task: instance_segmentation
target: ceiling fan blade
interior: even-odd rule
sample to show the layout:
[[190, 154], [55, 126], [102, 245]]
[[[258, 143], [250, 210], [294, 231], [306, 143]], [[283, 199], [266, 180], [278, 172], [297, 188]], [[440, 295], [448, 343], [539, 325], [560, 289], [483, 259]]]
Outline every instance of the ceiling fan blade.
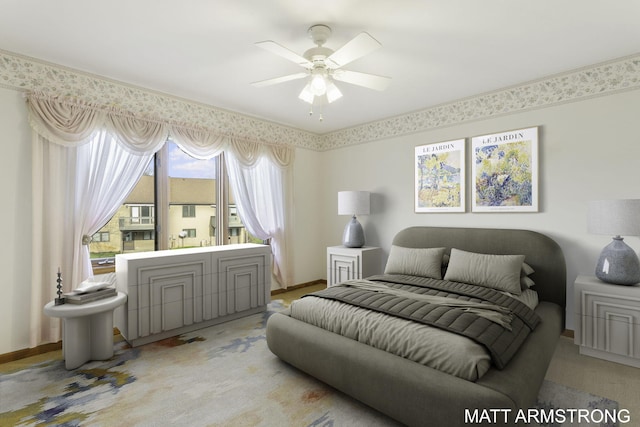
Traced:
[[293, 80], [304, 78], [308, 76], [308, 72], [303, 72], [279, 77], [260, 81], [252, 82], [251, 85], [255, 87], [263, 87], [267, 86], [281, 83]]
[[275, 54], [306, 68], [312, 68], [313, 64], [308, 60], [302, 56], [279, 44], [275, 42], [269, 40], [255, 43], [255, 45]]
[[388, 86], [391, 80], [390, 77], [374, 75], [372, 74], [358, 72], [338, 69], [333, 71], [332, 75], [334, 79], [340, 81], [364, 87], [380, 91], [385, 90]]
[[341, 67], [375, 50], [382, 46], [379, 42], [366, 32], [362, 32], [333, 53], [326, 60], [335, 65], [335, 67]]

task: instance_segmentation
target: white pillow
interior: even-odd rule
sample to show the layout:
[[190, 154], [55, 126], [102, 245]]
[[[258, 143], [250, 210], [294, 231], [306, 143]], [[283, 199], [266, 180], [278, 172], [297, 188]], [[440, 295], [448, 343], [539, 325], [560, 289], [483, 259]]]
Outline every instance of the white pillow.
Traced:
[[454, 281], [472, 284], [509, 292], [517, 295], [521, 295], [520, 275], [525, 256], [523, 255], [500, 255], [482, 254], [463, 251], [458, 249], [452, 248], [447, 270], [444, 279]]
[[416, 276], [420, 276], [438, 279], [442, 279], [442, 260], [445, 248], [409, 248], [392, 245], [390, 251], [385, 270], [385, 274], [403, 274]]

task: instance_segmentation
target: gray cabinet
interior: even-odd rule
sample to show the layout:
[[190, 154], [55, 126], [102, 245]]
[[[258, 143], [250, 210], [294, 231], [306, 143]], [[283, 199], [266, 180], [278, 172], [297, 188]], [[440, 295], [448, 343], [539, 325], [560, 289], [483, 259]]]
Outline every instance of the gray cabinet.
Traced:
[[381, 248], [375, 247], [350, 248], [343, 246], [327, 247], [327, 285], [332, 286], [343, 281], [355, 279], [360, 279], [377, 274], [383, 273]]
[[581, 347], [579, 353], [640, 368], [640, 286], [627, 286], [610, 284], [603, 282], [592, 276], [578, 276], [574, 284], [574, 292], [576, 309], [574, 342]]
[[270, 299], [271, 255], [269, 246], [253, 244], [234, 245], [125, 254], [116, 255], [117, 289], [129, 296], [124, 307], [115, 313], [115, 323], [125, 339], [133, 346], [141, 345], [265, 310]]

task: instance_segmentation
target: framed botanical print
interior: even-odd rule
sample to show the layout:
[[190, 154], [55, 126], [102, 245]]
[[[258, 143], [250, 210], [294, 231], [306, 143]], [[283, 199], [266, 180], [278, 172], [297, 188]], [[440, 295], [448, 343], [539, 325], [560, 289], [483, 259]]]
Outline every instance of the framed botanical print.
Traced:
[[471, 171], [472, 189], [472, 212], [538, 212], [538, 127], [527, 128], [474, 137], [471, 139], [472, 163]]
[[415, 191], [415, 212], [419, 213], [434, 212], [465, 212], [465, 139], [415, 146], [415, 177], [414, 181]]

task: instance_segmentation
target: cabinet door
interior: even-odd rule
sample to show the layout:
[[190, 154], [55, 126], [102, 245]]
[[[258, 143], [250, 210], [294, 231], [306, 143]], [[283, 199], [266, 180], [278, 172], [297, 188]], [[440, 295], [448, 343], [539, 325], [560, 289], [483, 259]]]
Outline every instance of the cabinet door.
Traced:
[[201, 305], [202, 297], [194, 298], [194, 283], [199, 280], [195, 276], [182, 275], [174, 277], [155, 278], [150, 286], [152, 303], [150, 307], [150, 333], [153, 334], [175, 329], [202, 321], [202, 314]]
[[630, 298], [584, 290], [582, 294], [583, 314], [582, 320], [583, 338], [583, 345], [596, 349], [632, 358], [640, 358], [640, 307], [637, 300], [635, 306]]
[[329, 286], [348, 280], [359, 279], [361, 278], [361, 263], [359, 255], [350, 255], [331, 253], [329, 255]]
[[141, 337], [174, 329], [200, 322], [206, 320], [204, 314], [212, 311], [203, 297], [205, 288], [210, 283], [209, 262], [208, 258], [184, 262], [166, 262], [162, 265], [143, 266], [137, 269], [138, 286], [132, 289], [137, 291], [132, 299], [137, 307], [137, 336]]
[[230, 256], [219, 255], [214, 261], [215, 268], [218, 272], [213, 275], [213, 303], [217, 308], [217, 316], [223, 316], [248, 310], [268, 304], [266, 294], [271, 291], [266, 287], [270, 285], [269, 269], [270, 261], [270, 254], [263, 250], [257, 253], [237, 254]]

